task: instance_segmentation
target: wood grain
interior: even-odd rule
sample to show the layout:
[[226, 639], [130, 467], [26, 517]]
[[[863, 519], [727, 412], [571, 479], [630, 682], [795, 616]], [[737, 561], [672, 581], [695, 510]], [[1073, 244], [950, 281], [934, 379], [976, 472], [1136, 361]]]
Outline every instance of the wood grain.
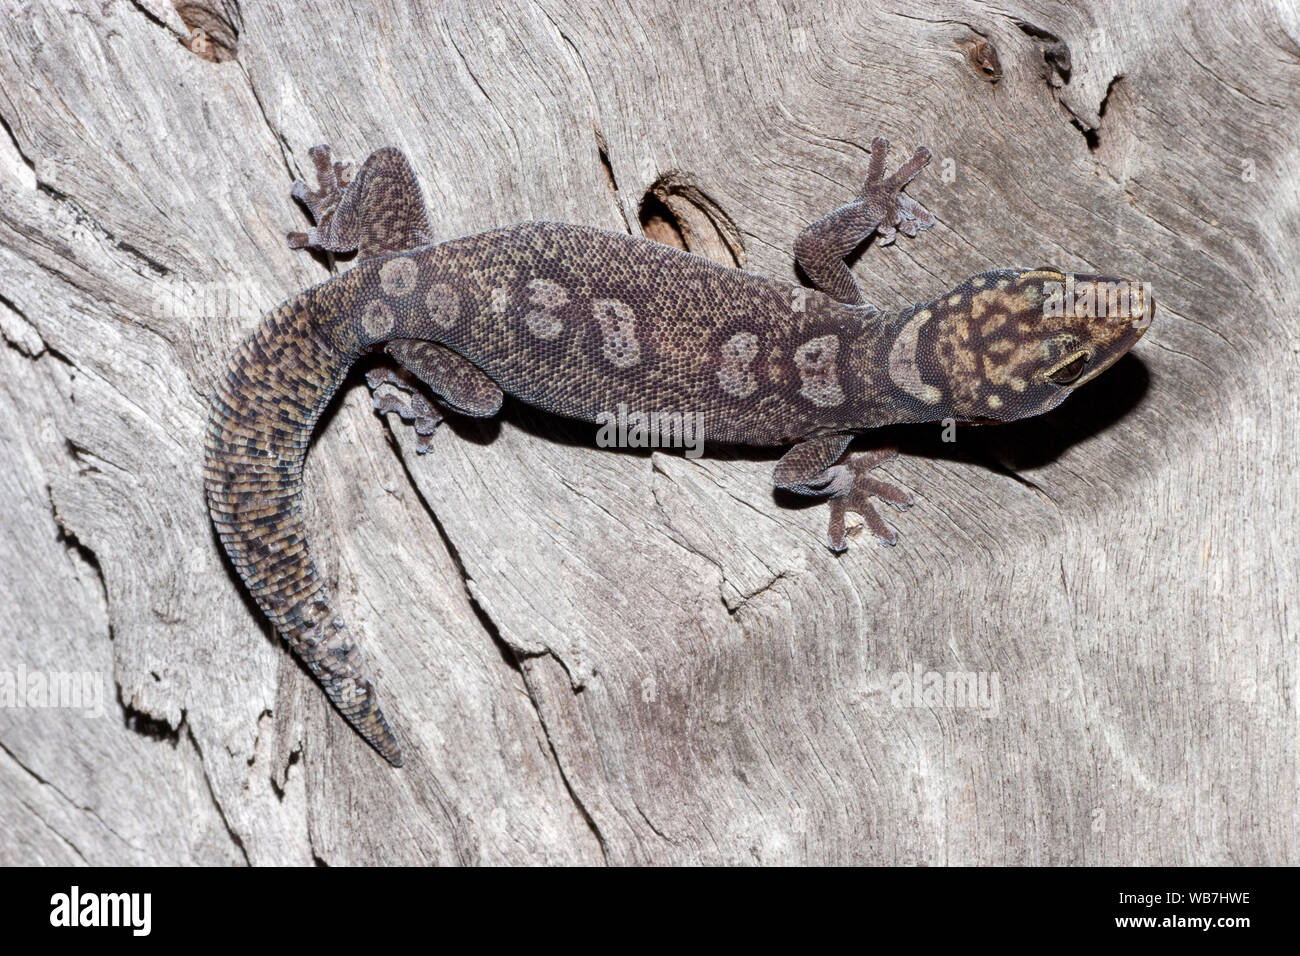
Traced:
[[[662, 1], [617, 8], [594, 0], [412, 5], [182, 3], [144, 0], [64, 11], [29, 3], [0, 23], [0, 495], [0, 673], [89, 674], [103, 690], [102, 709], [0, 706], [0, 863], [522, 863], [1295, 864], [1300, 856], [1296, 707], [1300, 177], [1300, 19], [1290, 4], [1020, 2], [1013, 11], [960, 2], [718, 5]], [[826, 513], [770, 491], [771, 454], [740, 451], [705, 460], [596, 449], [591, 430], [508, 403], [500, 423], [451, 422], [421, 458], [409, 430], [377, 421], [359, 374], [329, 416], [307, 464], [314, 549], [377, 674], [386, 707], [407, 742], [407, 768], [391, 771], [342, 723], [243, 596], [207, 522], [199, 478], [206, 395], [232, 349], [276, 302], [328, 276], [328, 263], [287, 249], [283, 235], [306, 221], [287, 193], [317, 141], [357, 160], [382, 144], [399, 145], [415, 162], [440, 238], [538, 217], [654, 233], [757, 271], [791, 278], [794, 234], [857, 189], [876, 134], [905, 150], [927, 143], [936, 159], [910, 190], [940, 221], [920, 239], [865, 251], [853, 269], [874, 303], [889, 309], [938, 294], [976, 270], [1036, 264], [1135, 275], [1152, 283], [1160, 311], [1136, 352], [1047, 418], [998, 429], [907, 429], [896, 436], [910, 454], [886, 470], [919, 497], [893, 550], [859, 537], [839, 559], [821, 545]], [[922, 673], [973, 675], [998, 694], [983, 707], [899, 690]], [[970, 55], [981, 37], [997, 51], [997, 82]]]

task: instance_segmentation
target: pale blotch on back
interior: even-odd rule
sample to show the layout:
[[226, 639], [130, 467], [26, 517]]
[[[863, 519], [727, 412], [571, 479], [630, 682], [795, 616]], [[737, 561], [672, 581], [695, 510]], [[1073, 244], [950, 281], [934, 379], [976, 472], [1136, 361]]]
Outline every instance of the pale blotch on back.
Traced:
[[454, 288], [449, 284], [442, 282], [434, 282], [430, 287], [425, 298], [425, 303], [428, 309], [429, 319], [436, 326], [446, 329], [454, 325], [459, 315], [459, 298]]
[[397, 258], [384, 263], [380, 268], [379, 275], [381, 288], [384, 294], [395, 297], [404, 296], [414, 291], [416, 287], [418, 268], [415, 262], [408, 258]]
[[721, 361], [717, 374], [719, 385], [724, 392], [738, 398], [746, 398], [758, 388], [758, 380], [749, 367], [758, 353], [758, 337], [755, 333], [742, 332], [735, 334], [723, 344], [720, 351]]
[[923, 309], [911, 317], [900, 331], [890, 350], [888, 358], [888, 374], [897, 386], [911, 396], [926, 404], [937, 404], [943, 395], [938, 388], [923, 381], [917, 362], [917, 350], [920, 330], [932, 316], [931, 310]]
[[845, 395], [838, 379], [837, 357], [840, 345], [839, 338], [832, 333], [808, 340], [794, 352], [794, 362], [801, 378], [800, 394], [819, 407], [833, 407], [843, 403]]
[[527, 282], [528, 300], [533, 307], [525, 316], [525, 322], [530, 331], [536, 336], [545, 340], [552, 339], [559, 335], [563, 328], [563, 320], [556, 310], [565, 306], [569, 300], [568, 293], [561, 285], [551, 280], [538, 278]]
[[368, 303], [363, 310], [361, 318], [361, 324], [365, 333], [369, 338], [374, 339], [384, 336], [391, 332], [396, 322], [391, 308], [381, 300], [375, 299]]
[[636, 364], [640, 359], [640, 346], [635, 334], [635, 314], [632, 308], [625, 303], [610, 299], [600, 299], [593, 302], [593, 312], [600, 326], [603, 340], [602, 353], [615, 367], [626, 368]]

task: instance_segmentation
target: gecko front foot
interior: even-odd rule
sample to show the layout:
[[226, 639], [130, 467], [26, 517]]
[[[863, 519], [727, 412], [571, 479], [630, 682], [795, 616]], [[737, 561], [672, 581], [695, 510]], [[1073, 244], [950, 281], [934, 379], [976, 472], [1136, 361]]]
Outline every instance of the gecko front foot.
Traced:
[[872, 142], [870, 164], [867, 179], [859, 194], [860, 201], [864, 203], [871, 219], [878, 222], [876, 229], [880, 245], [892, 243], [899, 232], [908, 237], [915, 237], [919, 231], [930, 228], [935, 222], [933, 215], [915, 200], [902, 194], [902, 190], [912, 181], [929, 162], [932, 156], [931, 151], [924, 146], [918, 147], [911, 159], [888, 178], [884, 177], [886, 155], [889, 147], [888, 140], [877, 136]]
[[872, 140], [868, 176], [854, 199], [806, 227], [795, 240], [796, 260], [814, 285], [837, 301], [851, 305], [864, 305], [859, 287], [843, 258], [874, 233], [881, 245], [893, 243], [898, 233], [912, 238], [935, 223], [934, 216], [919, 203], [901, 192], [931, 159], [931, 150], [919, 146], [913, 156], [888, 178], [884, 176], [888, 141], [881, 136]]
[[422, 393], [413, 376], [401, 369], [379, 368], [366, 372], [366, 380], [372, 391], [372, 406], [381, 416], [395, 411], [404, 422], [413, 423], [416, 436], [416, 451], [423, 455], [432, 450], [432, 440], [438, 426], [444, 419], [438, 407]]
[[910, 494], [892, 484], [880, 480], [870, 475], [872, 469], [899, 456], [896, 448], [882, 448], [850, 457], [843, 463], [827, 469], [824, 490], [830, 492], [830, 515], [827, 545], [836, 553], [846, 550], [846, 514], [850, 511], [861, 516], [872, 533], [887, 545], [892, 546], [897, 543], [897, 533], [884, 522], [870, 499], [878, 498], [901, 511], [909, 509], [914, 502]]
[[331, 147], [327, 144], [321, 144], [310, 148], [309, 154], [314, 164], [318, 186], [316, 190], [311, 190], [300, 180], [294, 182], [290, 195], [307, 206], [316, 225], [306, 232], [292, 232], [287, 234], [288, 244], [291, 248], [325, 248], [324, 237], [329, 234], [331, 222], [351, 179], [351, 164], [332, 161]]

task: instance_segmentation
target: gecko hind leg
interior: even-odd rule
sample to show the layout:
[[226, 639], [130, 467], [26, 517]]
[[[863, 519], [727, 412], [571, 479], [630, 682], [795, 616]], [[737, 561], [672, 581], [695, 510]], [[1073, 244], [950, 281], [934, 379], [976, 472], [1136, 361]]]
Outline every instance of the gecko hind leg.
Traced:
[[851, 305], [862, 304], [862, 295], [843, 258], [875, 232], [881, 245], [892, 243], [898, 233], [911, 237], [935, 224], [934, 216], [915, 200], [903, 195], [902, 191], [930, 161], [932, 153], [925, 147], [918, 147], [913, 156], [887, 179], [884, 174], [888, 140], [878, 136], [872, 141], [869, 170], [865, 183], [856, 198], [806, 227], [795, 240], [796, 260], [814, 285], [838, 301]]
[[850, 455], [840, 462], [851, 440], [851, 435], [831, 435], [805, 441], [791, 448], [775, 466], [773, 480], [775, 486], [800, 494], [828, 496], [830, 508], [827, 544], [832, 551], [841, 552], [846, 549], [846, 515], [850, 512], [860, 515], [871, 532], [885, 544], [892, 546], [897, 543], [897, 533], [884, 522], [871, 500], [876, 497], [903, 512], [914, 504], [911, 495], [894, 485], [876, 478], [870, 474], [873, 469], [899, 456], [896, 448], [886, 447]]
[[479, 368], [454, 351], [435, 342], [411, 339], [395, 339], [385, 344], [385, 351], [398, 361], [398, 368], [374, 369], [366, 375], [372, 391], [374, 408], [381, 414], [396, 411], [403, 420], [413, 423], [417, 437], [417, 451], [422, 454], [430, 451], [436, 427], [444, 418], [438, 403], [427, 398], [420, 387], [421, 382], [439, 396], [441, 404], [461, 414], [473, 417], [491, 417], [500, 410], [504, 396], [499, 386]]
[[400, 368], [375, 368], [366, 373], [366, 380], [372, 392], [372, 406], [381, 417], [391, 412], [397, 413], [402, 420], [413, 425], [416, 436], [416, 449], [419, 454], [425, 454], [432, 450], [432, 441], [438, 425], [445, 419], [437, 404], [422, 393], [417, 377]]
[[313, 190], [300, 180], [293, 184], [291, 195], [306, 205], [317, 225], [306, 232], [290, 232], [287, 236], [289, 246], [341, 253], [357, 250], [359, 261], [411, 250], [434, 242], [421, 191], [412, 168], [403, 153], [394, 147], [386, 147], [371, 153], [355, 176], [351, 177], [349, 164], [334, 161], [328, 144], [319, 144], [308, 151], [315, 167], [318, 186]]

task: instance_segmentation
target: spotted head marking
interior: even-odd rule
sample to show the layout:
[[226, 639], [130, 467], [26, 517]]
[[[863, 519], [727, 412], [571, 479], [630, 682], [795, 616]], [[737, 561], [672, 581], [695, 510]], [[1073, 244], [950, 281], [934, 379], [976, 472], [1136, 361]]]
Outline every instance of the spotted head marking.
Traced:
[[1155, 304], [1147, 284], [1105, 275], [1066, 274], [1050, 268], [1027, 270], [1002, 270], [975, 275], [942, 297], [900, 315], [890, 343], [887, 365], [890, 378], [901, 391], [935, 410], [935, 418], [954, 417], [963, 420], [1010, 421], [1046, 412], [1060, 404], [1073, 390], [1100, 374], [1133, 346], [1150, 324]]

